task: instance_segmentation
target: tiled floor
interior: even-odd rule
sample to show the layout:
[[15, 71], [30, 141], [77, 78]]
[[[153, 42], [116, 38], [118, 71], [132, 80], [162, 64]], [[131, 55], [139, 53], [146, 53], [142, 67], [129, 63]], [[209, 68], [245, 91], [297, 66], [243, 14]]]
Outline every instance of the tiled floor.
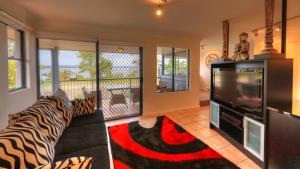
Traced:
[[[226, 158], [234, 163], [242, 169], [259, 169], [260, 167], [258, 166], [246, 156], [215, 131], [209, 128], [209, 107], [202, 107], [204, 108], [199, 108], [187, 109], [170, 113], [166, 113], [167, 116], [178, 124], [184, 128], [196, 137], [204, 142], [212, 148], [221, 154]], [[133, 121], [136, 121], [140, 118], [130, 118], [130, 119], [107, 122], [106, 126], [112, 126], [118, 124], [125, 123]]]

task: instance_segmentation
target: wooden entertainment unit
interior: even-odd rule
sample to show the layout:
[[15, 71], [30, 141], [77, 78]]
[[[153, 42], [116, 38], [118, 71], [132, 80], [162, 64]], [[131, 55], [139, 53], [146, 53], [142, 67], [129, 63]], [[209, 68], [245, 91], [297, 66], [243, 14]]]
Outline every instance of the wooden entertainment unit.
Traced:
[[266, 118], [267, 107], [271, 107], [280, 110], [288, 112], [292, 111], [293, 65], [293, 60], [289, 59], [270, 59], [268, 60], [254, 60], [242, 62], [232, 62], [228, 61], [215, 63], [211, 65], [211, 94], [210, 127], [214, 129], [221, 134], [256, 163], [263, 168], [265, 168], [265, 162], [269, 159], [266, 152], [269, 139], [266, 139], [268, 128], [267, 126], [269, 118]]

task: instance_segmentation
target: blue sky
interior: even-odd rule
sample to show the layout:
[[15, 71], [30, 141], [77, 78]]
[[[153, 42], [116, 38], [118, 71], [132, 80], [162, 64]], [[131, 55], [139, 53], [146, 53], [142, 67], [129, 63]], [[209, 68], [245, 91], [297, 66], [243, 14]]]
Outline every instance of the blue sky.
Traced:
[[[60, 50], [59, 52], [59, 56], [63, 56], [64, 57], [59, 57], [59, 64], [62, 65], [79, 65], [80, 61], [81, 60], [77, 57], [79, 53], [78, 51], [66, 51]], [[50, 56], [51, 54], [49, 50], [40, 50], [40, 64], [42, 65], [46, 65], [50, 66], [51, 64], [51, 58]]]
[[[137, 56], [131, 56], [131, 54], [127, 54], [117, 55], [113, 53], [103, 53], [103, 57], [107, 59], [111, 60], [115, 67], [116, 66], [131, 66], [131, 64], [135, 59], [139, 59], [138, 58]], [[59, 65], [76, 66], [78, 66], [80, 62], [80, 58], [76, 57], [79, 55], [79, 51], [74, 51], [60, 50], [59, 53]], [[40, 64], [50, 66], [51, 64], [51, 52], [48, 50], [40, 50]]]

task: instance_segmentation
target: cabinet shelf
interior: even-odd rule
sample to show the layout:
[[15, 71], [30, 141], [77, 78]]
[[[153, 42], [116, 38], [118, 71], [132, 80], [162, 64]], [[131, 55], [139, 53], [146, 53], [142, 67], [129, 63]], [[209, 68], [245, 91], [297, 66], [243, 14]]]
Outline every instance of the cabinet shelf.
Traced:
[[238, 125], [239, 124], [231, 123], [233, 122], [223, 117], [220, 117], [220, 118], [233, 126], [242, 131], [245, 130]]

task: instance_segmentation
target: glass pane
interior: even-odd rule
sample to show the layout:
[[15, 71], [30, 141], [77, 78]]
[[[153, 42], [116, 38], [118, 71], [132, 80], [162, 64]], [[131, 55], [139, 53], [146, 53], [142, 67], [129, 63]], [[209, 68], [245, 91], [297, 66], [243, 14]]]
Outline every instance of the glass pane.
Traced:
[[212, 112], [211, 119], [212, 122], [218, 125], [219, 113], [218, 106], [217, 106], [213, 104], [211, 104], [212, 108]]
[[157, 90], [159, 92], [164, 92], [173, 91], [173, 82], [172, 78], [173, 70], [173, 55], [172, 48], [168, 47], [158, 47], [157, 50], [157, 72], [158, 74], [157, 79], [158, 83]]
[[261, 137], [260, 139], [261, 135], [261, 130], [260, 126], [256, 125], [255, 124], [248, 121], [247, 124], [247, 131], [248, 129], [247, 138], [247, 147], [248, 147], [253, 150], [259, 154], [261, 153], [261, 148], [260, 150], [261, 141], [260, 143]]
[[[79, 98], [83, 98], [84, 96], [83, 90], [88, 92], [92, 92], [96, 91], [96, 52], [87, 51], [67, 50], [59, 50], [58, 58], [59, 66], [59, 88], [65, 91], [70, 99]], [[76, 46], [75, 42], [74, 43]]]
[[187, 49], [180, 48], [176, 48], [175, 51], [175, 90], [178, 91], [188, 90], [188, 72], [189, 50]]
[[53, 94], [52, 81], [53, 83], [52, 61], [51, 50], [40, 50], [39, 53], [39, 60], [40, 78], [40, 95], [44, 95], [44, 96]]
[[8, 40], [7, 38], [8, 48], [8, 57], [10, 58], [14, 58], [18, 59], [21, 58], [21, 55], [20, 50], [21, 52], [20, 46], [21, 42], [20, 41], [20, 32], [16, 31], [16, 30], [9, 27], [7, 27], [7, 36]]
[[21, 74], [22, 69], [21, 62], [16, 60], [8, 60], [8, 83], [10, 91], [12, 89], [21, 88], [22, 86], [22, 72]]
[[170, 76], [172, 75], [173, 69], [173, 59], [171, 54], [165, 54], [167, 55], [163, 55], [164, 63], [164, 70], [163, 75]]
[[157, 55], [157, 80], [156, 85], [159, 86], [159, 82], [160, 78], [163, 74], [162, 69], [162, 55], [158, 54]]

